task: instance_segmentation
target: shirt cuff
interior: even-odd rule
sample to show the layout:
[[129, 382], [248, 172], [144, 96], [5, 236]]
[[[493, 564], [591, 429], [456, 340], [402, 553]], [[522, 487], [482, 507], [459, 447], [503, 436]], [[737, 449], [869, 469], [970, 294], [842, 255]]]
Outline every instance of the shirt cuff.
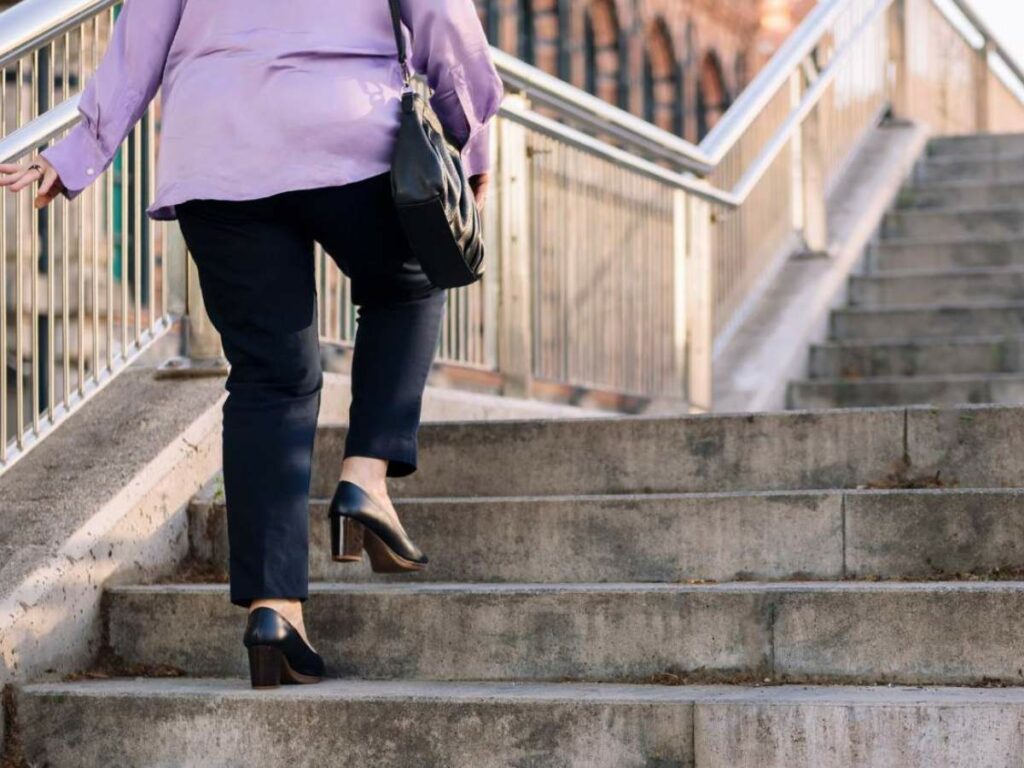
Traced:
[[70, 201], [77, 196], [103, 172], [110, 160], [102, 150], [85, 124], [79, 123], [71, 129], [65, 137], [39, 154], [55, 168], [65, 189], [64, 194]]
[[490, 125], [488, 124], [479, 128], [470, 138], [462, 149], [461, 154], [466, 175], [470, 177], [490, 171]]

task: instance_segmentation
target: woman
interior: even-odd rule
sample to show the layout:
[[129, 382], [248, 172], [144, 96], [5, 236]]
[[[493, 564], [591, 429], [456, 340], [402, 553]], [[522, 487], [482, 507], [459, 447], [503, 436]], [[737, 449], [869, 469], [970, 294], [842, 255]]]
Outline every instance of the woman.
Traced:
[[[254, 687], [318, 681], [324, 664], [307, 639], [301, 608], [308, 594], [308, 500], [312, 451], [322, 381], [317, 330], [313, 246], [318, 241], [351, 279], [352, 300], [359, 307], [349, 428], [337, 491], [331, 504], [335, 560], [358, 561], [365, 547], [375, 570], [419, 570], [428, 561], [403, 530], [388, 495], [385, 477], [409, 475], [416, 469], [416, 441], [422, 393], [439, 335], [445, 295], [427, 280], [399, 227], [389, 187], [390, 158], [399, 120], [399, 98], [403, 83], [388, 1], [330, 2], [323, 0], [128, 0], [123, 6], [101, 65], [81, 95], [81, 121], [60, 141], [24, 164], [0, 164], [0, 183], [15, 192], [39, 180], [35, 205], [41, 208], [62, 193], [71, 200], [100, 175], [161, 86], [163, 105], [156, 197], [146, 212], [152, 219], [177, 219], [199, 272], [204, 301], [231, 363], [223, 427], [224, 473], [229, 526], [231, 602], [250, 609], [245, 635]], [[414, 69], [425, 75], [434, 92], [431, 102], [442, 124], [460, 150], [479, 205], [487, 189], [488, 121], [496, 113], [502, 92], [472, 0], [400, 0]]]

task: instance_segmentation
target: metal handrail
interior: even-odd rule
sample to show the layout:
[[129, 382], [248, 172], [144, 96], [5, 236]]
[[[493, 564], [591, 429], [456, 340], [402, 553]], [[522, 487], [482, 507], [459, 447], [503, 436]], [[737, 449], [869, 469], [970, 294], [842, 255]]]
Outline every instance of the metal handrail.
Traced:
[[953, 4], [988, 43], [991, 48], [999, 56], [1021, 85], [1024, 86], [1024, 71], [1013, 55], [1005, 49], [987, 25], [964, 0], [950, 0]]
[[773, 97], [817, 46], [836, 18], [852, 0], [825, 0], [818, 4], [786, 40], [754, 79], [744, 89], [703, 139], [700, 145], [701, 151], [713, 167], [719, 165], [724, 157], [740, 139]]
[[686, 140], [538, 68], [520, 60], [497, 48], [491, 48], [494, 64], [505, 85], [526, 95], [533, 104], [549, 107], [599, 133], [612, 136], [635, 148], [642, 150], [645, 155], [664, 161], [701, 175], [710, 174], [714, 165], [700, 148]]
[[35, 49], [39, 48], [121, 0], [23, 0], [3, 13], [3, 24], [0, 28], [0, 67], [5, 66]]
[[737, 207], [742, 202], [729, 193], [720, 190], [708, 182], [690, 175], [678, 173], [610, 144], [556, 120], [541, 115], [531, 109], [525, 109], [508, 100], [500, 109], [499, 115], [547, 136], [551, 137], [622, 167], [679, 189], [684, 190], [704, 200], [731, 208]]
[[[757, 298], [755, 285], [796, 245], [814, 253], [829, 251], [825, 200], [854, 151], [888, 107], [897, 114], [939, 121], [944, 127], [986, 130], [994, 74], [1023, 102], [1024, 72], [962, 0], [927, 0], [905, 6], [910, 16], [885, 16], [899, 0], [821, 0], [698, 146], [497, 49], [493, 61], [508, 91], [495, 124], [496, 202], [488, 208], [492, 243], [509, 267], [482, 288], [458, 294], [444, 359], [497, 374], [504, 392], [535, 376], [567, 384], [649, 395], [684, 394], [692, 407], [710, 408], [714, 337], [743, 313], [743, 305]], [[138, 262], [152, 235], [133, 238], [128, 227], [121, 226], [118, 241], [99, 228], [99, 217], [128, 222], [127, 206], [145, 203], [138, 185], [152, 184], [153, 155], [143, 159], [141, 134], [121, 152], [134, 171], [108, 174], [107, 183], [132, 183], [115, 207], [111, 185], [102, 198], [92, 199], [93, 251], [63, 247], [61, 259], [91, 252], [95, 275], [96, 233], [113, 245], [105, 260], [108, 286], [120, 285], [122, 312], [107, 312], [107, 335], [118, 321], [122, 339], [106, 345], [108, 368], [114, 374], [111, 352], [127, 354], [141, 345], [139, 331], [170, 318], [165, 290], [162, 312], [142, 314], [140, 283], [135, 282], [134, 309], [128, 293], [130, 270], [111, 272], [115, 251]], [[2, 15], [0, 62], [45, 79], [62, 51], [64, 73], [76, 26], [110, 30], [118, 0], [27, 0]], [[943, 26], [936, 32], [954, 44], [962, 80], [965, 59], [980, 93], [950, 118], [907, 91], [918, 77], [910, 68], [910, 51], [925, 50], [907, 33], [913, 23], [931, 24], [938, 10], [952, 25], [952, 33]], [[601, 340], [586, 331], [593, 307], [577, 306], [577, 281], [604, 286], [600, 300], [633, 312], [639, 296], [652, 311], [641, 320], [653, 329], [673, 328], [668, 346], [630, 351], [624, 337]], [[56, 105], [51, 91], [39, 116], [0, 139], [0, 162], [32, 153], [78, 121], [80, 97], [71, 95], [64, 78], [63, 102]], [[349, 343], [352, 327], [342, 276], [322, 263], [322, 339]], [[1017, 102], [994, 90], [991, 99], [1019, 120]], [[871, 78], [862, 94], [847, 79], [862, 74], [861, 55]], [[635, 353], [652, 364], [646, 379], [622, 373], [637, 369]], [[620, 270], [640, 278], [620, 286], [603, 282]], [[45, 219], [51, 229], [58, 223], [66, 241], [69, 215]], [[636, 252], [652, 259], [648, 270], [632, 270]], [[158, 258], [147, 250], [151, 296]], [[560, 317], [558, 324], [531, 321], [535, 298], [539, 317]], [[609, 363], [597, 364], [595, 354], [606, 340]], [[144, 209], [133, 210], [134, 231], [142, 231]], [[32, 405], [33, 434], [40, 434], [37, 402]], [[710, 206], [736, 211], [728, 217], [711, 216]], [[527, 304], [504, 303], [499, 297], [528, 297]], [[154, 152], [156, 132], [147, 134], [146, 153]], [[189, 304], [185, 314], [201, 319], [205, 313]], [[46, 233], [47, 251], [62, 239]], [[38, 313], [36, 293], [31, 294], [32, 313]], [[100, 48], [91, 46], [93, 69]], [[46, 279], [52, 284], [55, 273], [45, 268]], [[145, 130], [154, 132], [155, 112]]]
[[[672, 163], [675, 167], [704, 177], [712, 173], [762, 112], [771, 99], [816, 48], [837, 18], [853, 0], [824, 0], [815, 7], [735, 101], [698, 146], [496, 48], [492, 50], [495, 66], [506, 85], [527, 95], [533, 104], [550, 108], [596, 132], [618, 140], [651, 159]], [[24, 0], [3, 14], [5, 23], [0, 31], [0, 66], [53, 39], [93, 15], [115, 4], [119, 0]], [[733, 189], [709, 196], [708, 190], [692, 191], [729, 207], [742, 202], [826, 89], [814, 83]], [[992, 49], [1024, 88], [1024, 70], [964, 0], [950, 0]], [[46, 123], [45, 132], [50, 137], [76, 121], [77, 95], [71, 104], [61, 104]], [[847, 55], [860, 35], [871, 26], [863, 22], [822, 73], [823, 87], [835, 73], [837, 63]], [[870, 15], [870, 22], [891, 5], [893, 0], [880, 0]], [[0, 155], [11, 157], [6, 140], [0, 140]]]
[[836, 51], [827, 67], [821, 71], [802, 97], [798, 105], [790, 113], [756, 158], [747, 168], [732, 190], [732, 197], [738, 201], [736, 208], [746, 200], [807, 117], [823, 97], [845, 60], [855, 48], [861, 35], [870, 29], [880, 15], [888, 10], [894, 0], [879, 0], [842, 47]]
[[80, 96], [76, 94], [8, 135], [0, 139], [0, 162], [8, 162], [45, 143], [76, 122], [80, 116], [77, 109]]
[[[702, 152], [712, 166], [717, 167], [728, 152], [739, 140], [772, 98], [814, 50], [837, 17], [852, 0], [825, 0], [817, 5], [724, 114], [700, 144]], [[1024, 71], [1015, 59], [999, 42], [990, 29], [963, 0], [950, 0], [963, 14], [966, 19], [1001, 58], [1023, 87]], [[893, 0], [876, 5], [871, 14], [872, 19], [889, 7]], [[846, 49], [871, 25], [863, 24], [847, 43]], [[793, 125], [788, 120], [779, 133], [792, 133]], [[794, 111], [805, 115], [809, 111], [803, 103]], [[768, 144], [779, 144], [782, 136], [776, 135]], [[734, 189], [733, 194], [743, 198], [742, 190]], [[837, 52], [833, 62], [841, 55]]]

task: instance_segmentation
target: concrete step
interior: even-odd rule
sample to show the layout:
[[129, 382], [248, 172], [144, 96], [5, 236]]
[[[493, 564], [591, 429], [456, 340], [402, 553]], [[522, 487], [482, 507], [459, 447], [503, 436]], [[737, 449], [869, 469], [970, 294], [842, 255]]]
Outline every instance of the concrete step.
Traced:
[[[373, 574], [365, 557], [360, 565], [331, 562], [325, 500], [314, 502], [311, 512], [310, 579], [343, 582], [490, 582], [668, 582], [692, 580], [773, 579], [806, 576], [814, 578], [841, 578], [841, 493], [781, 492], [754, 494], [663, 494], [404, 500], [396, 505], [408, 532], [430, 556], [430, 567], [415, 576]], [[226, 516], [222, 506], [195, 505], [189, 526], [197, 559], [217, 564], [220, 573], [226, 573], [228, 550]]]
[[921, 238], [931, 240], [939, 238], [1017, 237], [1024, 235], [1024, 206], [1019, 205], [972, 208], [926, 209], [917, 210], [909, 209], [891, 211], [887, 213], [881, 226], [882, 238], [910, 239]]
[[849, 283], [849, 303], [853, 306], [871, 307], [898, 306], [922, 306], [942, 304], [993, 302], [1000, 303], [1024, 301], [1024, 268], [994, 267], [928, 271], [918, 270], [878, 273], [851, 277]]
[[513, 765], [552, 768], [643, 768], [679, 766], [706, 768], [862, 768], [1009, 768], [1024, 763], [1024, 745], [1018, 736], [1024, 705], [1024, 689], [912, 688], [770, 686], [765, 687], [467, 683], [335, 681], [269, 692], [254, 692], [239, 680], [134, 680], [29, 685], [15, 691], [19, 718], [32, 725], [23, 734], [26, 764], [63, 768], [105, 768], [110, 765], [199, 767], [214, 766], [323, 766], [343, 763], [381, 768], [404, 768], [411, 763], [431, 768], [506, 768]]
[[973, 181], [959, 181], [912, 185], [902, 188], [896, 202], [896, 208], [905, 209], [1007, 206], [1018, 204], [1024, 197], [1024, 178], [1013, 181], [983, 182]]
[[916, 376], [922, 375], [1011, 373], [1024, 371], [1024, 336], [994, 336], [990, 337], [939, 339], [921, 339], [906, 341], [867, 343], [846, 342], [815, 345], [811, 348], [809, 374], [812, 379], [860, 379], [873, 377]]
[[851, 340], [884, 340], [928, 338], [949, 338], [969, 336], [1003, 335], [1010, 336], [1024, 334], [1024, 302], [994, 303], [961, 303], [946, 305], [874, 308], [847, 307], [834, 311], [831, 318], [831, 338], [838, 341]]
[[1024, 155], [1024, 133], [1008, 134], [989, 134], [942, 137], [932, 139], [927, 143], [926, 155], [933, 158], [954, 157], [975, 157], [986, 158]]
[[[920, 471], [941, 470], [965, 487], [1016, 487], [1024, 477], [1024, 408], [914, 409], [908, 412], [898, 408], [852, 411], [594, 419], [425, 424], [421, 426], [419, 471], [393, 485], [396, 497], [448, 497], [707, 492], [851, 488], [875, 481], [905, 457]], [[326, 498], [333, 493], [344, 447], [345, 427], [325, 424], [318, 430], [314, 458], [313, 497]]]
[[901, 240], [889, 239], [872, 244], [869, 254], [869, 263], [873, 271], [888, 270], [910, 270], [914, 269], [931, 270], [983, 267], [1024, 267], [1024, 238], [960, 238], [956, 239]]
[[983, 154], [979, 153], [946, 157], [926, 157], [917, 163], [914, 169], [913, 178], [916, 183], [952, 181], [1021, 181], [1024, 164], [1024, 152], [1008, 151], [1000, 154]]
[[902, 376], [861, 379], [820, 379], [791, 382], [788, 393], [788, 406], [795, 409], [818, 409], [842, 407], [863, 407], [883, 405], [954, 405], [968, 403], [1024, 404], [1024, 374], [948, 374], [942, 375], [906, 377]]
[[[934, 578], [965, 573], [988, 574], [1024, 568], [1024, 492], [1013, 490], [917, 490], [683, 494], [485, 499], [412, 500], [397, 504], [405, 527], [431, 557], [430, 567], [417, 575], [373, 575], [366, 561], [359, 565], [331, 563], [324, 502], [314, 504], [311, 523], [310, 573], [312, 580], [342, 582], [490, 582], [571, 583], [724, 581], [761, 579]], [[227, 549], [226, 521], [222, 506], [194, 507], [190, 523], [193, 548], [199, 559], [212, 561], [226, 575]]]
[[[312, 641], [327, 660], [332, 676], [389, 679], [639, 682], [667, 672], [723, 682], [755, 676], [787, 681], [977, 685], [987, 682], [1024, 683], [1020, 642], [1024, 627], [1024, 582], [803, 582], [698, 584], [546, 584], [471, 585], [461, 584], [313, 585], [306, 620]], [[155, 585], [109, 589], [107, 635], [112, 650], [128, 664], [168, 664], [196, 676], [243, 675], [247, 669], [240, 639], [245, 613], [228, 602], [226, 586], [214, 585]]]

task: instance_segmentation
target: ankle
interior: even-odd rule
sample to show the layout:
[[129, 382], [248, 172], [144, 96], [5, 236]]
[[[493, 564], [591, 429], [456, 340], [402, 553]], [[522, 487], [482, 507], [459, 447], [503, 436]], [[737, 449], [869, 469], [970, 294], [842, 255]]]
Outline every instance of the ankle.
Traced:
[[387, 478], [386, 474], [387, 462], [382, 460], [363, 457], [348, 457], [343, 462], [339, 480], [353, 483], [372, 495], [387, 498]]
[[248, 608], [250, 613], [259, 608], [268, 608], [278, 613], [286, 619], [294, 624], [294, 620], [302, 621], [302, 605], [301, 601], [275, 598], [253, 600]]

